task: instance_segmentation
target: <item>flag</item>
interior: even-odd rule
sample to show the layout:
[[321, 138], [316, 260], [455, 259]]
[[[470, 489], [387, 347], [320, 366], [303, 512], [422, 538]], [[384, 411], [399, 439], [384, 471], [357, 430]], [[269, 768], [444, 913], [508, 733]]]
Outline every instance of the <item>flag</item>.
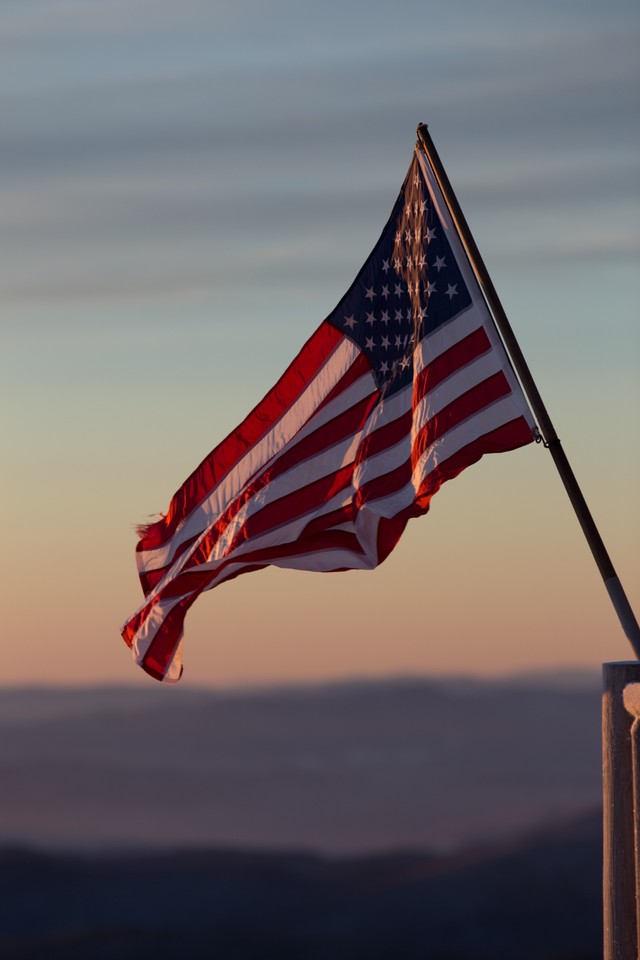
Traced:
[[511, 450], [533, 441], [535, 424], [505, 352], [423, 150], [418, 146], [390, 217], [376, 245], [347, 293], [314, 333], [274, 387], [237, 428], [210, 453], [175, 494], [165, 516], [141, 529], [136, 556], [145, 601], [122, 629], [136, 662], [155, 679], [173, 682], [181, 677], [183, 624], [188, 609], [201, 593], [242, 574], [270, 565], [316, 571], [371, 569], [384, 561], [398, 541], [409, 519], [427, 512], [432, 497], [442, 484], [487, 453]]

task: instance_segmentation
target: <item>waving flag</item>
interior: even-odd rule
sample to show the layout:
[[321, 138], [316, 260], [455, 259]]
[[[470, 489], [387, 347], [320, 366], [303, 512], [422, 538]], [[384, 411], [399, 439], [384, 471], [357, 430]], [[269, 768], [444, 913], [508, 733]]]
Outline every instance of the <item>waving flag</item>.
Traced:
[[200, 593], [236, 576], [268, 566], [324, 571], [374, 568], [392, 552], [409, 519], [427, 512], [431, 498], [441, 485], [486, 453], [505, 451], [532, 442], [535, 424], [463, 251], [425, 154], [418, 146], [385, 230], [348, 292], [312, 336], [272, 390], [245, 419], [197, 468], [173, 497], [165, 517], [141, 529], [136, 558], [145, 601], [122, 630], [138, 664], [157, 680], [176, 681], [182, 673], [182, 637], [185, 614]]

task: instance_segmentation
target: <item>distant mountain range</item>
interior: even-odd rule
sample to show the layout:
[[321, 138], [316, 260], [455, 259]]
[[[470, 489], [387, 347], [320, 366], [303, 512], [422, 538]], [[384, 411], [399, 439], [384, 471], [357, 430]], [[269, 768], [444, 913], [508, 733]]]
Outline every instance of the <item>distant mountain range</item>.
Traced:
[[7, 960], [207, 960], [262, 960], [267, 957], [279, 960], [559, 960], [597, 960], [602, 955], [600, 818], [595, 816], [512, 843], [448, 857], [411, 853], [351, 858], [326, 858], [300, 853], [200, 850], [112, 856], [45, 854], [13, 849], [0, 854], [0, 957]]
[[327, 854], [367, 854], [399, 850], [448, 852], [480, 843], [503, 841], [549, 823], [580, 816], [600, 806], [600, 699], [597, 676], [564, 674], [498, 681], [412, 679], [228, 692], [149, 684], [139, 688], [0, 690], [0, 843], [21, 843], [49, 849], [128, 850], [177, 844], [314, 851]]

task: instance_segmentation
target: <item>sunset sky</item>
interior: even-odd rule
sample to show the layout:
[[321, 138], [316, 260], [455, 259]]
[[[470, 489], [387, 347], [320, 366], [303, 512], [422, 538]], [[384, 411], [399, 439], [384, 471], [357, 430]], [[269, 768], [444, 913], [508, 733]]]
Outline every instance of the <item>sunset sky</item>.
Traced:
[[[142, 598], [134, 564], [135, 525], [162, 509], [191, 470], [254, 406], [345, 292], [380, 234], [410, 162], [417, 122], [426, 121], [636, 614], [640, 611], [640, 314], [637, 285], [640, 245], [639, 8], [635, 2], [486, 0], [306, 3], [270, 0], [23, 0], [0, 5], [0, 239], [3, 540], [3, 663], [0, 684], [117, 682], [154, 685], [133, 663], [118, 631]], [[392, 556], [374, 572], [325, 575], [276, 570], [252, 574], [204, 595], [186, 618], [185, 683], [223, 685], [417, 673], [498, 674], [600, 664], [632, 655], [547, 451], [535, 445], [484, 460], [441, 489], [428, 516], [412, 522]]]

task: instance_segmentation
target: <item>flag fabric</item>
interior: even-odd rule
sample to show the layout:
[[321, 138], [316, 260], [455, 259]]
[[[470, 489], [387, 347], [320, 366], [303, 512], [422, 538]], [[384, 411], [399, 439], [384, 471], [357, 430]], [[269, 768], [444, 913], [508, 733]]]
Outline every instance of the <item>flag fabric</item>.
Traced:
[[269, 565], [323, 572], [377, 567], [392, 551], [410, 518], [426, 513], [432, 497], [442, 484], [487, 453], [511, 450], [533, 441], [536, 426], [490, 315], [423, 150], [417, 144], [407, 176], [383, 233], [348, 292], [315, 332], [274, 387], [238, 427], [207, 456], [172, 498], [167, 515], [141, 529], [136, 558], [145, 601], [122, 629], [138, 665], [156, 679], [173, 682], [181, 677], [183, 624], [188, 609], [202, 592], [243, 574]]

